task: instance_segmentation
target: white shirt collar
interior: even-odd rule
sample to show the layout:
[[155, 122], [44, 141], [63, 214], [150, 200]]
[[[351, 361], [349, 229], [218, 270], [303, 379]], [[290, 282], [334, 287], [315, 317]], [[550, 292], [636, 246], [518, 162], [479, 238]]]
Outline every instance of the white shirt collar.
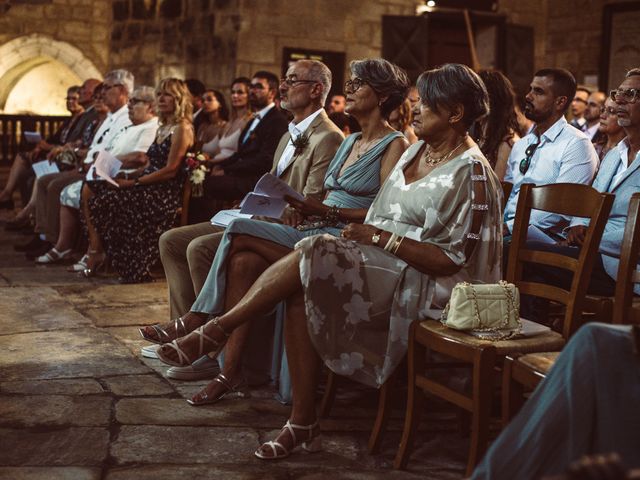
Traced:
[[128, 115], [128, 107], [126, 104], [123, 106], [115, 112], [111, 113], [111, 117], [115, 119], [124, 115]]
[[258, 120], [259, 119], [260, 120], [265, 117], [266, 114], [274, 107], [275, 107], [275, 103], [271, 102], [273, 103], [271, 103], [259, 111], [255, 114]]
[[304, 133], [310, 125], [315, 119], [324, 109], [321, 107], [316, 111], [310, 114], [297, 124], [294, 121], [290, 122], [288, 126], [289, 132], [292, 138], [296, 138]]

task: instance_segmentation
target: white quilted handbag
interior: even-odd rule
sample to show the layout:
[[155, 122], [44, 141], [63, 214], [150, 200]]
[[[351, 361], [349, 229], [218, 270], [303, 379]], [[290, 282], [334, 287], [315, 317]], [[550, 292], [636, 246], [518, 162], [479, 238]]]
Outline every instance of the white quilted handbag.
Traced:
[[459, 330], [467, 331], [483, 338], [502, 340], [519, 334], [522, 329], [519, 313], [520, 305], [519, 291], [515, 285], [501, 280], [498, 284], [471, 284], [467, 282], [460, 282], [453, 288], [450, 300], [442, 313], [441, 322], [448, 327]]

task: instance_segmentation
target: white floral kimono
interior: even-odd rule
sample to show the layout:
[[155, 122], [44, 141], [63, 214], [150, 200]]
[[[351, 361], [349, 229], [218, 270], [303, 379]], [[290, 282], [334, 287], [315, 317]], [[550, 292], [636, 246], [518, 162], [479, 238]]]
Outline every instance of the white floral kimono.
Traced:
[[[300, 267], [310, 337], [323, 361], [332, 371], [371, 386], [380, 387], [393, 372], [407, 351], [409, 325], [416, 319], [436, 318], [448, 300], [453, 287], [457, 282], [494, 283], [501, 278], [502, 237], [501, 230], [501, 188], [497, 178], [479, 149], [474, 147], [435, 169], [427, 176], [409, 184], [405, 182], [404, 169], [421, 148], [422, 141], [410, 147], [401, 158], [369, 209], [365, 223], [408, 238], [438, 246], [460, 269], [456, 274], [445, 277], [436, 277], [422, 273], [390, 253], [380, 248], [326, 235], [319, 235], [302, 240], [295, 246], [303, 252]], [[486, 189], [487, 206], [474, 206], [474, 182], [482, 181]], [[472, 233], [472, 209], [484, 210], [481, 231]], [[479, 233], [480, 237], [468, 260], [465, 253], [469, 234]], [[483, 175], [474, 175], [473, 163], [482, 165]]]

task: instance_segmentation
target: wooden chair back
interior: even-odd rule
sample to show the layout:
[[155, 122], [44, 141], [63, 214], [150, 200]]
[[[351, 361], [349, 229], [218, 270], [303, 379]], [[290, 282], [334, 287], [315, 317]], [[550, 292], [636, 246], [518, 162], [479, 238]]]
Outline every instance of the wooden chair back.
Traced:
[[[518, 286], [520, 293], [540, 297], [557, 302], [565, 306], [565, 313], [562, 333], [566, 340], [580, 325], [583, 306], [595, 256], [612, 206], [614, 195], [599, 192], [588, 185], [561, 183], [539, 186], [524, 184], [520, 189], [508, 262], [506, 279]], [[570, 216], [584, 217], [590, 219], [583, 244], [577, 259], [556, 253], [539, 251], [528, 248], [526, 243], [531, 211], [535, 209]], [[573, 272], [573, 280], [569, 290], [545, 284], [523, 280], [523, 267], [525, 263], [535, 263], [562, 268]]]
[[640, 283], [640, 270], [638, 270], [638, 262], [640, 258], [640, 193], [634, 193], [630, 200], [628, 214], [620, 256], [613, 311], [613, 324], [619, 324], [640, 323], [640, 303], [634, 307], [633, 301], [635, 284]]
[[507, 202], [509, 198], [513, 188], [513, 184], [509, 182], [501, 181], [501, 184], [503, 192], [502, 211], [504, 211]]

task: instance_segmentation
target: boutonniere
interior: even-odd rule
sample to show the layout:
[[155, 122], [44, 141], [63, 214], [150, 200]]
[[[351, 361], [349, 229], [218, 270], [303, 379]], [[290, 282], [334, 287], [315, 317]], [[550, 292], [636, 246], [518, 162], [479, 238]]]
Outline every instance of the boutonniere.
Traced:
[[308, 147], [309, 143], [309, 137], [305, 134], [301, 134], [296, 138], [292, 140], [292, 145], [295, 147], [294, 156], [298, 156]]

